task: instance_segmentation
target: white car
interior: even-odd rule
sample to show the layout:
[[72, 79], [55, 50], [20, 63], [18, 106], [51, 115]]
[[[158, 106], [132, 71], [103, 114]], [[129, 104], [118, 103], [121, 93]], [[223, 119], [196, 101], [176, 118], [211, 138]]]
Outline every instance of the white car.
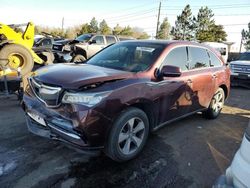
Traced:
[[250, 121], [249, 124], [245, 134], [240, 148], [235, 155], [231, 165], [226, 171], [226, 175], [220, 177], [214, 187], [217, 188], [226, 188], [230, 187], [243, 188], [250, 188]]
[[241, 54], [239, 60], [235, 61], [231, 61], [230, 63], [231, 77], [231, 85], [233, 86], [237, 86], [250, 87], [250, 52], [245, 52]]

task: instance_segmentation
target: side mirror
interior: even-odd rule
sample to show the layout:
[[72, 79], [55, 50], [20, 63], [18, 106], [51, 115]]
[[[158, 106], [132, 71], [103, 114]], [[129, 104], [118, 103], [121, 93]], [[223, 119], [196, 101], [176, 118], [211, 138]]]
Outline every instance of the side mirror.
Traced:
[[168, 65], [164, 65], [166, 66], [163, 66], [160, 72], [161, 73], [160, 75], [164, 77], [180, 77], [181, 75], [181, 71], [179, 67]]
[[90, 44], [96, 44], [97, 43], [96, 40], [93, 40], [88, 43]]

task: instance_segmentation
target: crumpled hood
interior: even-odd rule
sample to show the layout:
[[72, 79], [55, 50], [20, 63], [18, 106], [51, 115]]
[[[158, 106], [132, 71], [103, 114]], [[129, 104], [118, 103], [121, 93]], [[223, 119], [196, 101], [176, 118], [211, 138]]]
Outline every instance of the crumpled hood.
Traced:
[[250, 61], [240, 60], [236, 60], [238, 61], [231, 61], [230, 64], [237, 65], [250, 65]]
[[87, 85], [96, 83], [116, 80], [129, 78], [133, 77], [133, 73], [112, 69], [96, 66], [85, 64], [64, 63], [66, 64], [55, 64], [50, 66], [46, 66], [41, 68], [34, 72], [34, 79], [45, 84], [59, 86], [65, 89], [79, 89], [79, 88]]
[[69, 39], [63, 39], [65, 40], [60, 40], [54, 41], [53, 45], [54, 44], [60, 44], [64, 45], [69, 43], [73, 40]]

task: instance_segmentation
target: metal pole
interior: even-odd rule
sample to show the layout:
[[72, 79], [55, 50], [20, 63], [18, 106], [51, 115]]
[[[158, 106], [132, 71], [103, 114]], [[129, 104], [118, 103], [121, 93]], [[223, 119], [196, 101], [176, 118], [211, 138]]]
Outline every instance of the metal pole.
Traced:
[[158, 29], [159, 31], [159, 27], [160, 21], [159, 23], [160, 16], [161, 6], [161, 2], [160, 0], [158, 12], [157, 23], [156, 31], [156, 35], [155, 35], [157, 39]]
[[62, 32], [64, 29], [64, 16], [62, 19]]

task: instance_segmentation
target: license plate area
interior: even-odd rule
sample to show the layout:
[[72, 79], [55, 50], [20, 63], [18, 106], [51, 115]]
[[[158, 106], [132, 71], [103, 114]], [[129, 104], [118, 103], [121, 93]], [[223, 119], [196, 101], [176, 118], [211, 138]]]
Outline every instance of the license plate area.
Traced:
[[29, 116], [31, 118], [35, 121], [41, 125], [46, 127], [47, 126], [44, 119], [39, 115], [33, 112], [27, 112], [27, 113]]

